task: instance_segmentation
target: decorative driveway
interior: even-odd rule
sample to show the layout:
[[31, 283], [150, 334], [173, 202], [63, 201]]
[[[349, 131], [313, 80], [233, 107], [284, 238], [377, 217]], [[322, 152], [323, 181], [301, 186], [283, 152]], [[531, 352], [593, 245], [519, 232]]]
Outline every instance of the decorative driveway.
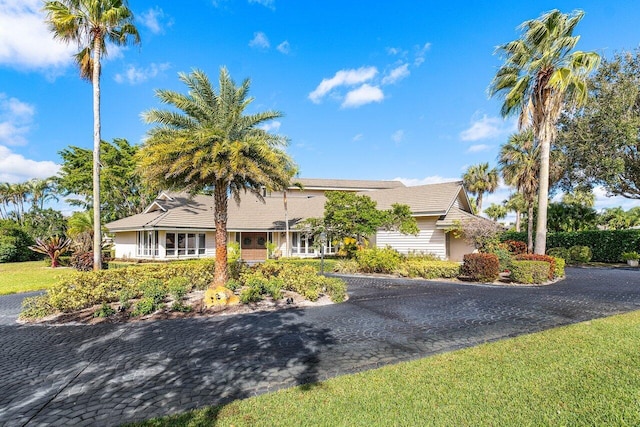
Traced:
[[640, 309], [640, 270], [570, 268], [567, 280], [545, 287], [500, 287], [386, 278], [346, 277], [350, 299], [343, 304], [247, 315], [89, 326], [21, 326], [15, 323], [22, 295], [0, 297], [0, 426], [78, 425], [107, 426], [169, 414], [337, 376], [558, 326]]

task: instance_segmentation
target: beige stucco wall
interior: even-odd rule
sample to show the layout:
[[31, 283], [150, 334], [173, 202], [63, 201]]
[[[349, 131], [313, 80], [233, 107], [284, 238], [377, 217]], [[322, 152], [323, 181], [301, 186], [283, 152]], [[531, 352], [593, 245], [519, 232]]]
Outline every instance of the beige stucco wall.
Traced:
[[115, 244], [115, 258], [136, 258], [136, 248], [137, 242], [136, 240], [137, 236], [136, 232], [120, 232], [115, 234], [114, 242]]
[[451, 233], [449, 233], [448, 240], [449, 249], [449, 253], [448, 260], [462, 262], [464, 254], [472, 253], [476, 250], [474, 247], [466, 242], [462, 237], [455, 238]]

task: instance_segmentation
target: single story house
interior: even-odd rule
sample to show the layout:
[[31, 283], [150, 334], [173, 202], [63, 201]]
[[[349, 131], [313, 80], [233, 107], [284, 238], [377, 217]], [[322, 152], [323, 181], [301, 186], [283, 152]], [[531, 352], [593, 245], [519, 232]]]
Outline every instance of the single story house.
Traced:
[[[264, 192], [264, 202], [249, 193], [242, 195], [240, 205], [230, 200], [228, 207], [228, 240], [239, 242], [242, 259], [249, 261], [266, 260], [268, 242], [280, 254], [298, 257], [319, 257], [319, 253], [304, 233], [296, 229], [296, 225], [305, 219], [324, 215], [325, 191], [349, 191], [367, 195], [376, 201], [379, 209], [389, 209], [393, 203], [407, 204], [421, 229], [417, 237], [380, 229], [369, 243], [378, 247], [390, 246], [402, 253], [418, 252], [435, 254], [443, 259], [460, 261], [465, 253], [473, 252], [473, 247], [447, 231], [458, 221], [478, 217], [472, 214], [467, 194], [461, 181], [408, 187], [397, 181], [378, 181], [299, 178], [286, 192]], [[185, 193], [162, 192], [142, 213], [108, 223], [106, 227], [114, 236], [115, 258], [166, 260], [215, 256], [215, 231], [213, 215], [214, 203], [212, 196], [200, 195], [192, 197]], [[333, 254], [335, 249], [329, 240], [325, 246], [325, 254]]]

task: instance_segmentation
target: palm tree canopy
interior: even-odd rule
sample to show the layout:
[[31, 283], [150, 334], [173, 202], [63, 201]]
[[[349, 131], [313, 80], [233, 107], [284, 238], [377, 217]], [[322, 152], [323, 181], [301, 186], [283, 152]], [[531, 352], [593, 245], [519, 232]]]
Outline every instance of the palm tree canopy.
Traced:
[[588, 95], [586, 79], [591, 72], [599, 66], [600, 58], [596, 52], [571, 51], [577, 46], [580, 36], [573, 36], [573, 31], [584, 15], [584, 11], [578, 10], [569, 15], [556, 10], [543, 14], [540, 18], [526, 21], [518, 27], [522, 32], [521, 38], [497, 47], [496, 52], [504, 58], [504, 63], [495, 76], [489, 88], [489, 96], [500, 95], [504, 100], [501, 110], [503, 117], [518, 114], [521, 129], [533, 124], [538, 137], [545, 120], [557, 121], [562, 105], [566, 100], [570, 104], [581, 105]]
[[528, 203], [531, 203], [537, 194], [538, 186], [538, 175], [540, 167], [539, 160], [539, 146], [534, 143], [533, 132], [530, 129], [510, 136], [509, 140], [501, 148], [498, 160], [504, 180], [509, 185], [516, 187]]
[[482, 201], [484, 193], [492, 193], [497, 189], [499, 182], [499, 176], [496, 168], [489, 170], [489, 164], [485, 162], [480, 164], [470, 166], [463, 175], [463, 183], [466, 189], [471, 193], [477, 196], [477, 205], [478, 212], [482, 212]]
[[168, 90], [159, 90], [155, 92], [161, 101], [182, 111], [153, 109], [143, 113], [143, 119], [148, 123], [155, 123], [159, 125], [150, 130], [145, 145], [139, 154], [139, 166], [144, 176], [159, 187], [187, 190], [191, 193], [198, 193], [211, 186], [225, 185], [238, 202], [241, 190], [250, 191], [260, 198], [262, 188], [281, 189], [288, 186], [295, 170], [292, 159], [283, 150], [288, 141], [284, 137], [270, 133], [261, 127], [268, 121], [282, 116], [280, 112], [270, 111], [253, 114], [243, 114], [253, 100], [248, 95], [250, 80], [245, 80], [240, 86], [236, 86], [226, 69], [221, 68], [219, 80], [219, 92], [215, 91], [205, 73], [196, 69], [190, 74], [180, 73], [180, 80], [190, 89], [187, 95]]
[[131, 37], [137, 45], [140, 41], [140, 36], [133, 23], [134, 17], [125, 0], [60, 0], [58, 1], [47, 1], [44, 6], [49, 26], [55, 37], [67, 43], [77, 43], [79, 50], [75, 57], [80, 69], [81, 76], [86, 79], [92, 80], [94, 48], [96, 39], [101, 47], [101, 54], [107, 55], [107, 41], [115, 45], [125, 45]]

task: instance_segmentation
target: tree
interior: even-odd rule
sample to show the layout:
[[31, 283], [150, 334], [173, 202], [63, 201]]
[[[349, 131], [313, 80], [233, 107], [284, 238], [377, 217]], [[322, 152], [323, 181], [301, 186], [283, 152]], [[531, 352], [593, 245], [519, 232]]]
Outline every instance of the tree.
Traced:
[[470, 166], [463, 175], [463, 182], [466, 189], [474, 195], [477, 195], [477, 212], [482, 212], [482, 202], [484, 193], [492, 193], [498, 188], [498, 172], [496, 168], [489, 170], [489, 163], [482, 163], [480, 164]]
[[284, 137], [270, 133], [260, 126], [283, 115], [279, 112], [269, 111], [252, 114], [244, 114], [253, 99], [247, 96], [251, 82], [247, 79], [239, 86], [235, 85], [225, 67], [220, 71], [218, 92], [213, 88], [207, 76], [202, 71], [196, 70], [189, 74], [179, 73], [179, 79], [190, 89], [187, 95], [168, 90], [159, 90], [155, 93], [162, 103], [175, 107], [178, 111], [153, 109], [143, 113], [144, 121], [158, 125], [150, 130], [146, 141], [138, 156], [141, 173], [150, 182], [159, 187], [182, 190], [195, 194], [207, 188], [213, 188], [214, 202], [214, 218], [216, 233], [216, 260], [213, 286], [224, 286], [227, 280], [227, 210], [229, 194], [239, 203], [241, 192], [250, 192], [262, 200], [262, 189], [266, 187], [272, 190], [287, 189], [296, 168], [292, 160], [283, 149], [288, 142]]
[[590, 97], [586, 104], [581, 108], [566, 112], [561, 119], [561, 130], [558, 136], [558, 144], [566, 153], [566, 174], [563, 181], [563, 188], [568, 189], [578, 186], [588, 186], [602, 185], [610, 195], [618, 195], [633, 199], [640, 199], [640, 49], [633, 53], [629, 52], [617, 53], [612, 60], [604, 60], [601, 66], [589, 82]]
[[593, 208], [583, 205], [575, 203], [549, 203], [548, 229], [552, 232], [567, 232], [591, 230], [595, 230], [597, 223], [597, 213]]
[[53, 236], [46, 239], [36, 238], [36, 243], [28, 248], [32, 251], [46, 255], [51, 259], [51, 267], [55, 268], [59, 266], [59, 258], [67, 252], [71, 243], [71, 240], [67, 238], [62, 238], [58, 236]]
[[494, 203], [492, 203], [489, 207], [484, 210], [485, 214], [494, 221], [498, 221], [500, 219], [504, 219], [507, 215], [507, 209], [505, 206]]
[[46, 20], [55, 37], [67, 43], [76, 43], [80, 50], [75, 57], [80, 69], [81, 78], [91, 81], [93, 88], [93, 104], [94, 120], [93, 143], [93, 198], [94, 220], [94, 269], [98, 271], [101, 267], [101, 237], [100, 228], [101, 224], [100, 207], [100, 151], [101, 137], [100, 92], [101, 58], [107, 55], [107, 41], [116, 45], [125, 45], [131, 38], [136, 44], [141, 41], [138, 32], [133, 23], [134, 17], [127, 4], [126, 0], [62, 0], [58, 1], [46, 1], [44, 7], [47, 15]]
[[538, 215], [536, 231], [535, 253], [544, 254], [546, 249], [547, 213], [549, 190], [549, 164], [551, 145], [556, 137], [556, 126], [563, 107], [584, 104], [587, 98], [587, 76], [599, 66], [600, 58], [595, 52], [574, 51], [580, 36], [573, 36], [573, 31], [584, 15], [583, 11], [578, 10], [569, 15], [553, 10], [543, 14], [540, 18], [526, 21], [518, 27], [522, 32], [521, 38], [499, 46], [496, 51], [503, 56], [505, 62], [496, 74], [489, 88], [490, 96], [500, 95], [504, 100], [500, 111], [503, 117], [518, 115], [520, 131], [531, 126], [537, 143], [540, 145], [540, 160], [538, 202]]
[[28, 181], [27, 183], [29, 187], [31, 197], [32, 209], [44, 210], [44, 203], [50, 200], [58, 201], [56, 185], [55, 183], [56, 179], [53, 177], [42, 179], [35, 178]]
[[[136, 154], [140, 148], [136, 145], [132, 145], [125, 139], [116, 138], [110, 143], [102, 140], [101, 147], [101, 163], [100, 186], [101, 216], [103, 220], [111, 221], [142, 212], [147, 205], [152, 201], [157, 193], [157, 189], [151, 188], [143, 183], [141, 177], [136, 169]], [[71, 146], [58, 152], [63, 161], [58, 180], [58, 187], [64, 196], [80, 196], [80, 198], [66, 199], [70, 204], [81, 207], [86, 210], [92, 209], [93, 201], [92, 169], [91, 162], [92, 154], [90, 150], [75, 146]]]
[[593, 208], [595, 204], [595, 196], [591, 190], [584, 190], [578, 189], [573, 192], [569, 193], [565, 193], [562, 198], [562, 203], [566, 204], [583, 206], [589, 208]]
[[389, 210], [378, 210], [376, 202], [366, 195], [359, 195], [351, 192], [335, 191], [325, 193], [326, 200], [323, 218], [310, 218], [299, 224], [298, 228], [304, 230], [308, 236], [313, 236], [316, 241], [321, 232], [325, 232], [333, 241], [342, 242], [347, 238], [353, 239], [360, 244], [372, 236], [380, 229], [391, 231], [398, 231], [404, 234], [418, 235], [419, 231], [415, 218], [411, 214], [409, 206], [400, 204], [393, 204]]
[[510, 195], [508, 199], [503, 202], [508, 211], [513, 211], [516, 215], [515, 231], [520, 233], [521, 229], [521, 220], [522, 214], [527, 208], [527, 204], [522, 194], [518, 192]]

